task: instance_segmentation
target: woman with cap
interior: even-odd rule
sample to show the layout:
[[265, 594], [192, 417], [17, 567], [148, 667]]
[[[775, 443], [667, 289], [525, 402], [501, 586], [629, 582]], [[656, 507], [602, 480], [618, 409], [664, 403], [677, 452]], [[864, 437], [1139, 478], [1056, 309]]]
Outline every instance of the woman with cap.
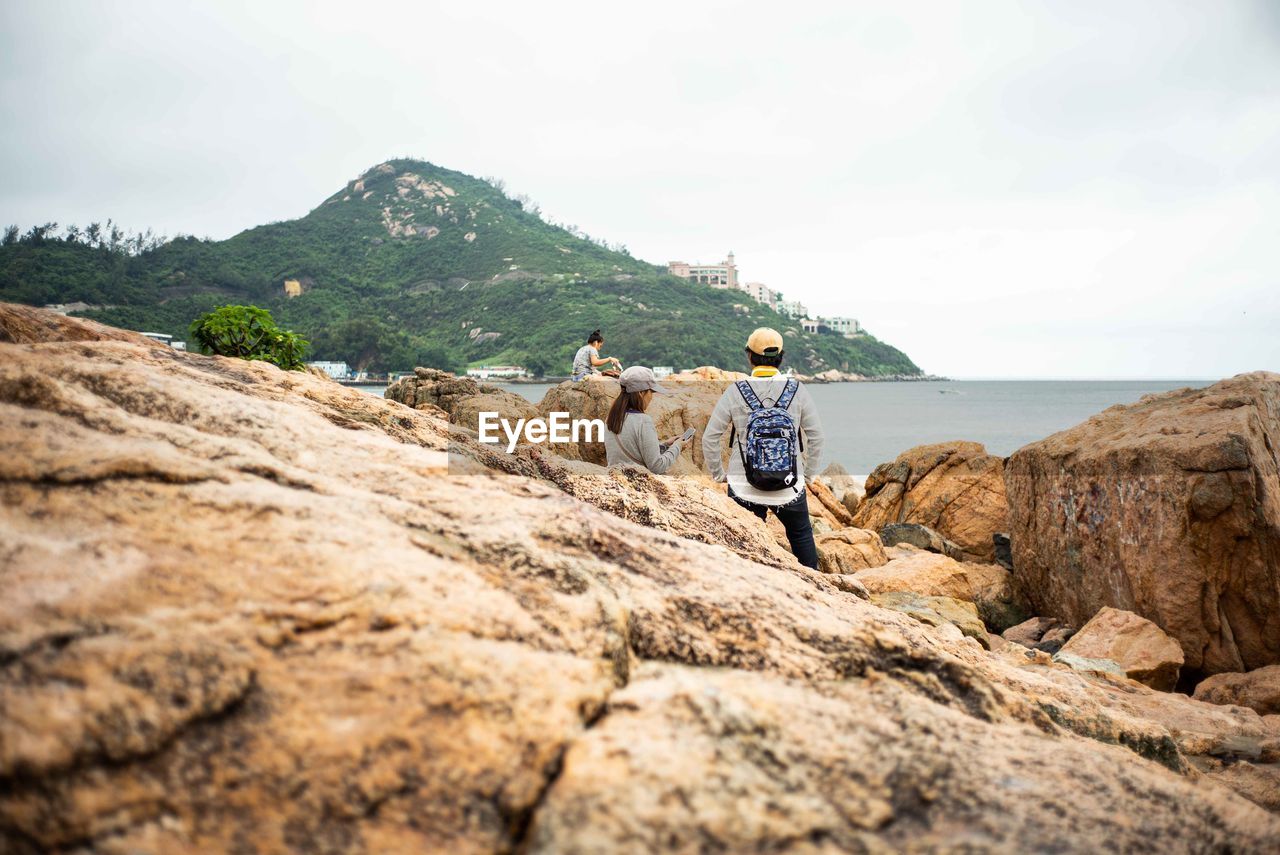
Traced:
[[684, 443], [691, 439], [696, 431], [692, 428], [666, 446], [660, 443], [653, 420], [645, 411], [654, 394], [669, 394], [667, 389], [658, 384], [652, 369], [641, 366], [632, 366], [623, 371], [619, 378], [621, 389], [607, 416], [604, 440], [607, 466], [639, 465], [656, 474], [665, 474], [680, 455]]

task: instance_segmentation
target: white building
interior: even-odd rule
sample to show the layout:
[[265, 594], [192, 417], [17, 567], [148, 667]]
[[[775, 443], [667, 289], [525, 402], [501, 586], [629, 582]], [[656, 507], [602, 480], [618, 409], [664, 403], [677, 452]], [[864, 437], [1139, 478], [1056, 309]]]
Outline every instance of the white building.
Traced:
[[863, 331], [857, 319], [845, 317], [825, 317], [819, 319], [820, 323], [826, 326], [830, 329], [841, 334], [846, 337], [852, 337], [859, 334]]
[[525, 377], [528, 373], [524, 367], [511, 365], [501, 365], [491, 366], [483, 365], [476, 368], [467, 369], [466, 376], [478, 379], [510, 378]]
[[653, 366], [653, 371], [656, 379], [660, 380], [670, 376], [674, 373], [674, 368], [671, 366]]
[[803, 304], [798, 301], [792, 300], [778, 300], [776, 303], [776, 310], [781, 314], [794, 319], [805, 318], [808, 314], [808, 310]]
[[349, 379], [351, 375], [350, 366], [345, 362], [321, 361], [314, 361], [306, 363], [309, 367], [317, 368], [324, 372], [333, 379], [338, 380], [342, 380]]
[[818, 320], [807, 318], [801, 318], [800, 323], [803, 331], [809, 333], [817, 333], [820, 325]]

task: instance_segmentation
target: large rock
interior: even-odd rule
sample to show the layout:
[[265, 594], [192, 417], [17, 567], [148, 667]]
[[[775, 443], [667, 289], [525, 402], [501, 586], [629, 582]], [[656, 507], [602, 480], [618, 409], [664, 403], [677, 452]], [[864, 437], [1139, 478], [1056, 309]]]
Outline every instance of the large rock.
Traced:
[[994, 561], [993, 534], [1007, 529], [1007, 508], [1002, 458], [988, 454], [982, 444], [971, 442], [950, 442], [911, 448], [892, 462], [879, 465], [865, 481], [865, 496], [858, 509], [853, 525], [878, 530], [891, 523], [917, 523], [935, 530], [958, 545], [974, 559]]
[[1171, 691], [1176, 684], [1184, 659], [1181, 647], [1155, 624], [1131, 612], [1107, 607], [1102, 609], [1062, 646], [1060, 653], [1093, 659], [1107, 659], [1117, 663], [1128, 677], [1158, 690]]
[[1225, 673], [1211, 676], [1198, 684], [1193, 694], [1196, 699], [1215, 704], [1230, 704], [1248, 707], [1264, 715], [1280, 714], [1280, 665], [1271, 665], [1246, 673]]
[[940, 596], [963, 600], [974, 604], [988, 629], [997, 634], [1021, 622], [1026, 616], [1020, 597], [1015, 591], [1010, 573], [999, 565], [958, 562], [946, 556], [925, 551], [911, 550], [898, 557], [857, 572], [857, 577], [872, 594], [896, 591], [908, 591], [927, 596]]
[[[497, 456], [433, 409], [418, 411], [299, 372], [118, 341], [0, 345], [0, 822], [0, 851], [29, 852], [598, 851], [718, 848], [730, 851], [827, 849], [1136, 850], [1159, 844], [1194, 851], [1261, 851], [1280, 834], [1280, 821], [1232, 790], [1264, 803], [1280, 753], [1280, 720], [1100, 680], [1039, 659], [1007, 658], [862, 600], [822, 573], [744, 559], [731, 548], [759, 531], [750, 518], [704, 509], [706, 544], [629, 518], [627, 504], [666, 479], [615, 483], [619, 516], [566, 494], [557, 479], [604, 504], [607, 483], [578, 481], [573, 465], [525, 449]], [[446, 475], [450, 440], [473, 461], [476, 474]], [[505, 475], [489, 462], [542, 474]]]
[[385, 398], [419, 410], [437, 408], [448, 414], [450, 421], [474, 431], [478, 429], [479, 413], [485, 411], [498, 413], [499, 417], [511, 420], [531, 418], [538, 415], [538, 408], [522, 396], [491, 384], [485, 384], [469, 377], [460, 377], [438, 369], [418, 367], [413, 373], [400, 378], [389, 385], [383, 394]]
[[1002, 633], [1002, 637], [1008, 641], [1030, 648], [1037, 644], [1047, 632], [1060, 626], [1060, 620], [1038, 616], [1030, 618], [1007, 629]]
[[990, 643], [985, 626], [981, 620], [977, 608], [973, 603], [943, 596], [927, 596], [908, 591], [887, 591], [880, 593], [871, 593], [870, 598], [873, 603], [884, 608], [902, 612], [927, 625], [935, 627], [953, 626], [963, 635], [978, 641], [981, 646], [990, 649]]
[[1148, 396], [1134, 405], [1113, 407], [1080, 425], [1019, 450], [1006, 463], [1015, 574], [1037, 612], [1080, 626], [1105, 605], [1132, 611], [1154, 622], [1181, 643], [1188, 669], [1206, 674], [1244, 671], [1280, 662], [1280, 476], [1275, 449], [1280, 448], [1280, 375], [1259, 372], [1239, 376], [1202, 389]]
[[876, 532], [847, 527], [835, 531], [819, 535], [815, 538], [820, 560], [819, 569], [826, 573], [852, 574], [885, 564], [889, 560]]
[[888, 546], [907, 545], [918, 549], [936, 553], [958, 560], [962, 560], [970, 556], [956, 544], [924, 525], [912, 523], [891, 523], [882, 527], [879, 531], [882, 541]]

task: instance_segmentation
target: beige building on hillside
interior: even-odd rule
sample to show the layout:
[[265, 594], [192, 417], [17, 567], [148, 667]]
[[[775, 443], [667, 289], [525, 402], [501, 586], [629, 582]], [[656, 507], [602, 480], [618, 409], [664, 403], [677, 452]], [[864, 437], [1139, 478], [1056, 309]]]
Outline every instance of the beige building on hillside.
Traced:
[[702, 283], [716, 288], [739, 289], [737, 269], [734, 260], [734, 255], [731, 251], [725, 260], [718, 264], [687, 263], [682, 261], [672, 261], [667, 265], [670, 274]]
[[760, 282], [748, 282], [743, 286], [743, 290], [747, 292], [756, 302], [769, 306], [771, 308], [775, 307], [778, 296], [777, 292]]

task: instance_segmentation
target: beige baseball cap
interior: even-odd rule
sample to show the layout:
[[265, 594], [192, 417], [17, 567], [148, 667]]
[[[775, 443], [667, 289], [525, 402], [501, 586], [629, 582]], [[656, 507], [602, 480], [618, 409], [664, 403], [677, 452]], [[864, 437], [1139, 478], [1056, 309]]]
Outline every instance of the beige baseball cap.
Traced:
[[755, 354], [763, 356], [773, 356], [783, 352], [783, 339], [780, 333], [771, 328], [763, 327], [755, 330], [748, 339], [747, 348]]

